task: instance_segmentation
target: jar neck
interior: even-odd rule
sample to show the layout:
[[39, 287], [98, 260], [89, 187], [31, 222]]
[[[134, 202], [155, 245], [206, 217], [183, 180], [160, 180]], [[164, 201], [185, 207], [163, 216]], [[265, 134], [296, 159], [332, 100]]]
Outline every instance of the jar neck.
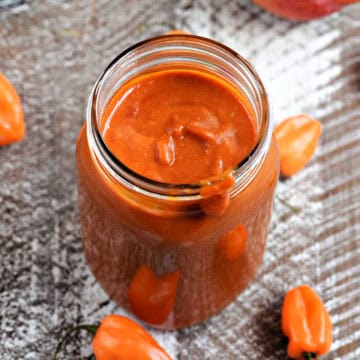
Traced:
[[[126, 50], [113, 60], [100, 77], [92, 90], [87, 109], [87, 136], [90, 149], [101, 165], [112, 178], [121, 185], [129, 189], [149, 197], [168, 200], [170, 195], [173, 200], [193, 200], [201, 197], [199, 192], [204, 185], [208, 186], [220, 183], [231, 174], [236, 182], [230, 192], [230, 197], [243, 190], [252, 180], [261, 166], [270, 147], [271, 135], [268, 101], [264, 87], [258, 76], [250, 64], [237, 53], [223, 45], [208, 39], [191, 35], [165, 35], [140, 42]], [[171, 184], [158, 182], [144, 177], [128, 168], [117, 158], [113, 154], [107, 146], [100, 131], [103, 114], [110, 100], [119, 89], [130, 80], [142, 74], [157, 71], [169, 70], [167, 69], [185, 69], [201, 71], [211, 74], [223, 79], [245, 98], [251, 112], [256, 122], [258, 132], [256, 144], [246, 159], [232, 169], [226, 171], [217, 177], [196, 184]]]

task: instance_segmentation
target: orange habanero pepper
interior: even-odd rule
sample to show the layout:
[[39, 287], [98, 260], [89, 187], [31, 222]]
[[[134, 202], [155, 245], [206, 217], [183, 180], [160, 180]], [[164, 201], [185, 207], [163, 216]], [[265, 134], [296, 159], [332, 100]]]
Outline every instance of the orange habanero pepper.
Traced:
[[176, 297], [176, 293], [180, 275], [179, 271], [167, 273], [162, 276], [157, 276], [151, 268], [147, 265], [141, 265], [135, 274], [128, 288], [128, 297], [131, 309], [136, 316], [142, 320], [150, 324], [159, 325], [165, 323], [173, 309]]
[[6, 77], [0, 72], [0, 145], [8, 145], [14, 142], [19, 141], [23, 139], [25, 134], [25, 125], [23, 112], [20, 98], [14, 87]]
[[292, 176], [303, 168], [308, 163], [315, 152], [321, 133], [321, 125], [320, 121], [312, 119], [308, 115], [303, 114], [292, 117], [286, 119], [276, 126], [274, 133], [279, 148], [280, 158], [280, 170], [282, 175], [286, 177]]
[[239, 224], [239, 225], [235, 227], [230, 231], [222, 235], [219, 239], [217, 243], [217, 247], [221, 250], [223, 254], [228, 260], [232, 261], [237, 259], [242, 254], [243, 254], [246, 248], [247, 240], [247, 232], [246, 228], [243, 224]]
[[117, 315], [109, 315], [104, 318], [95, 334], [92, 345], [95, 357], [98, 360], [171, 360], [171, 358], [165, 351], [148, 332], [135, 322], [125, 317]]
[[123, 316], [117, 315], [107, 315], [102, 321], [100, 325], [79, 325], [68, 331], [57, 347], [53, 360], [57, 360], [57, 356], [66, 340], [74, 333], [84, 329], [93, 335], [92, 347], [96, 360], [173, 360], [148, 332], [135, 322]]
[[326, 354], [330, 349], [332, 342], [332, 326], [330, 317], [321, 299], [312, 288], [307, 285], [302, 285], [291, 290], [286, 294], [282, 309], [282, 314], [281, 325], [283, 333], [289, 338], [288, 351], [288, 357], [296, 359], [315, 359], [320, 355]]

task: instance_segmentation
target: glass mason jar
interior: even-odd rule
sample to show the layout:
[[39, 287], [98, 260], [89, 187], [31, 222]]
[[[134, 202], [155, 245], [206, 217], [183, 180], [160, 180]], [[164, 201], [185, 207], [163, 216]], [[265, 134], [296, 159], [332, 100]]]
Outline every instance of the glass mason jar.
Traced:
[[[170, 35], [150, 39], [134, 45], [115, 58], [96, 82], [89, 99], [86, 123], [80, 132], [77, 144], [77, 158], [79, 201], [84, 253], [93, 274], [111, 298], [121, 306], [135, 314], [140, 319], [156, 327], [169, 329], [185, 327], [202, 321], [217, 313], [234, 300], [253, 278], [262, 261], [279, 171], [278, 151], [270, 128], [268, 100], [263, 86], [257, 74], [246, 60], [230, 49], [212, 40], [190, 35]], [[117, 90], [131, 79], [142, 74], [163, 69], [194, 69], [217, 76], [231, 84], [237, 91], [244, 104], [257, 122], [257, 143], [247, 158], [234, 168], [216, 178], [197, 184], [170, 184], [153, 181], [133, 172], [111, 153], [102, 136], [99, 125], [107, 105]], [[222, 186], [230, 176], [232, 180], [231, 185]], [[204, 191], [204, 188], [218, 191]]]

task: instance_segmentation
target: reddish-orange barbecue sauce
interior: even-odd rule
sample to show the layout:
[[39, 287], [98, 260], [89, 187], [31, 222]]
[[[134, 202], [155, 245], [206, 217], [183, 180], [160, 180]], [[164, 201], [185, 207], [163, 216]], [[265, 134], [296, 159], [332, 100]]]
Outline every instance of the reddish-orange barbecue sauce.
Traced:
[[195, 183], [220, 174], [226, 170], [234, 167], [247, 157], [255, 145], [257, 131], [255, 123], [240, 94], [224, 81], [217, 77], [197, 71], [183, 70], [170, 70], [142, 75], [131, 81], [115, 94], [105, 112], [102, 123], [103, 136], [107, 145], [113, 154], [130, 169], [150, 179], [173, 184], [186, 183]]
[[[87, 261], [96, 278], [112, 299], [147, 323], [162, 328], [180, 328], [200, 322], [217, 313], [237, 297], [254, 277], [262, 260], [279, 169], [278, 152], [274, 141], [267, 133], [270, 144], [252, 177], [242, 184], [241, 189], [234, 187], [234, 177], [228, 172], [247, 157], [259, 139], [255, 113], [248, 99], [219, 77], [192, 70], [166, 70], [137, 76], [119, 89], [103, 110], [99, 128], [107, 147], [129, 169], [143, 176], [160, 182], [182, 184], [200, 182], [201, 188], [197, 196], [176, 196], [170, 193], [160, 198], [157, 193], [143, 192], [123, 181], [122, 175], [108, 170], [107, 163], [95, 151], [96, 145], [85, 127], [80, 131], [77, 147], [77, 157], [79, 200], [84, 251]], [[220, 174], [221, 182], [204, 181]]]

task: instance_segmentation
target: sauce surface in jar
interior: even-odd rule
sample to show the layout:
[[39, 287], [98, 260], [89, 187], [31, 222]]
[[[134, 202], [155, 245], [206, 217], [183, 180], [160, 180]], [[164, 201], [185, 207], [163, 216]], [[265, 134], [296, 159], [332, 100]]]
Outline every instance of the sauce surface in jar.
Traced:
[[255, 145], [257, 132], [255, 121], [239, 92], [219, 77], [192, 70], [169, 70], [142, 75], [135, 78], [116, 92], [105, 112], [102, 122], [102, 130], [104, 139], [111, 152], [129, 168], [147, 178], [161, 182], [174, 184], [197, 183], [208, 178], [220, 175], [224, 171], [234, 167], [247, 157]]

